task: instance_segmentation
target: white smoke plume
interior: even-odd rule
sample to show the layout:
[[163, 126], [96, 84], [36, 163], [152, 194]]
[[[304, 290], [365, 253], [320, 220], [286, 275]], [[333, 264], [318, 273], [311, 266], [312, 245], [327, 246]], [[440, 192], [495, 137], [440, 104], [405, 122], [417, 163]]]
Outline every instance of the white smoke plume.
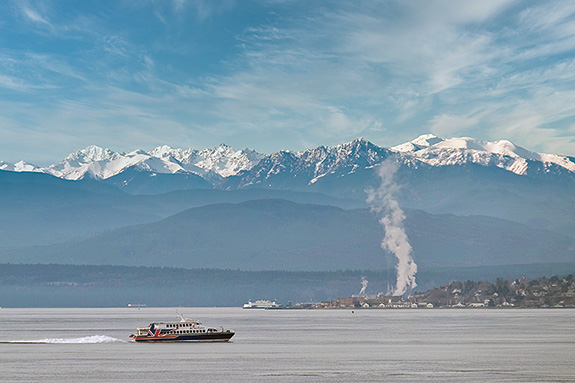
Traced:
[[364, 295], [368, 284], [368, 280], [363, 277], [361, 279], [362, 287], [359, 293], [359, 296], [363, 296]]
[[379, 188], [375, 189], [369, 189], [366, 191], [368, 196], [367, 201], [373, 211], [377, 216], [381, 225], [384, 227], [385, 235], [381, 245], [382, 248], [392, 253], [397, 259], [398, 263], [396, 267], [397, 275], [397, 280], [395, 289], [393, 293], [394, 296], [403, 296], [408, 290], [416, 287], [415, 276], [417, 271], [417, 267], [411, 255], [412, 248], [409, 242], [403, 226], [405, 215], [397, 202], [396, 197], [399, 191], [399, 186], [395, 183], [394, 178], [399, 166], [395, 161], [388, 159], [378, 165], [376, 170], [381, 180], [381, 184]]

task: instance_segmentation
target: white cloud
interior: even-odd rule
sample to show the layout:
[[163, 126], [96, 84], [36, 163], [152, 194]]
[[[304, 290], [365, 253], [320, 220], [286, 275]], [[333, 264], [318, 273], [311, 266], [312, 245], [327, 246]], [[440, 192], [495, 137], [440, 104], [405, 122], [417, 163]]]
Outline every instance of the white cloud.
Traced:
[[30, 89], [30, 85], [25, 83], [20, 79], [5, 75], [0, 75], [0, 88], [2, 88], [20, 91], [26, 90]]
[[42, 24], [51, 28], [54, 26], [44, 17], [34, 9], [31, 8], [28, 4], [24, 3], [23, 2], [21, 10], [23, 15], [29, 20], [35, 23]]

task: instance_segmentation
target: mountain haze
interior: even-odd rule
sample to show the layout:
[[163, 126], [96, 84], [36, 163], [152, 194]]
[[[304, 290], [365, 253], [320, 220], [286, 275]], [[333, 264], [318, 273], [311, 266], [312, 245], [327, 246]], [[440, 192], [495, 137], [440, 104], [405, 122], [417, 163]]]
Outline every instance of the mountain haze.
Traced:
[[41, 168], [22, 161], [17, 164], [0, 163], [0, 263], [50, 263], [232, 269], [245, 270], [329, 271], [351, 269], [385, 270], [394, 268], [396, 260], [379, 246], [385, 233], [366, 203], [366, 191], [382, 185], [376, 169], [385, 160], [399, 165], [393, 181], [398, 188], [397, 201], [406, 213], [405, 226], [421, 278], [431, 269], [462, 268], [473, 270], [509, 265], [542, 265], [575, 264], [575, 158], [534, 152], [504, 140], [490, 142], [467, 138], [444, 138], [425, 134], [409, 142], [387, 149], [362, 139], [330, 147], [323, 146], [297, 152], [281, 151], [267, 155], [249, 149], [237, 150], [225, 145], [209, 149], [176, 149], [166, 146], [123, 153], [93, 146], [68, 155], [62, 162]]
[[63, 180], [47, 174], [0, 171], [0, 207], [3, 211], [0, 215], [0, 249], [20, 248], [27, 246], [53, 244], [83, 239], [107, 230], [143, 223], [153, 222], [190, 208], [220, 203], [236, 203], [254, 199], [277, 198], [298, 202], [338, 206], [345, 208], [352, 208], [365, 206], [362, 202], [335, 198], [323, 194], [259, 189], [228, 191], [200, 188], [153, 195], [130, 195], [110, 185], [88, 179], [76, 181]]
[[[346, 210], [330, 206], [303, 204], [282, 200], [253, 200], [235, 204], [214, 204], [187, 210], [157, 222], [113, 230], [70, 245], [36, 249], [15, 253], [10, 256], [24, 263], [49, 263], [130, 265], [259, 270], [320, 271], [383, 269], [393, 268], [393, 262], [380, 247], [384, 232], [373, 215], [366, 209]], [[485, 266], [520, 264], [570, 262], [575, 250], [575, 239], [550, 232], [530, 228], [524, 225], [483, 216], [432, 215], [418, 210], [407, 210], [406, 226], [416, 261], [421, 268]]]

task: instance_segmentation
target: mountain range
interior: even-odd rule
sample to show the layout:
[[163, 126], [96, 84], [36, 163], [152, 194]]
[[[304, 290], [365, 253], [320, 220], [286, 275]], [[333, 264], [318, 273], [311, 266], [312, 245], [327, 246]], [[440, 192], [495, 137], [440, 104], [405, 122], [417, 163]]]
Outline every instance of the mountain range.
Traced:
[[139, 149], [125, 154], [94, 146], [72, 153], [60, 162], [43, 168], [22, 161], [15, 164], [0, 161], [0, 263], [55, 263], [101, 265], [156, 266], [250, 270], [330, 271], [350, 269], [393, 270], [395, 260], [379, 246], [385, 233], [366, 201], [366, 191], [382, 187], [377, 169], [385, 160], [398, 166], [393, 182], [398, 191], [396, 199], [405, 212], [404, 224], [420, 274], [432, 269], [454, 267], [476, 268], [526, 264], [575, 264], [575, 157], [533, 152], [505, 140], [490, 142], [467, 138], [442, 138], [427, 134], [396, 147], [384, 148], [362, 139], [330, 147], [323, 146], [298, 152], [282, 151], [266, 155], [250, 149], [237, 150], [225, 145], [209, 149], [174, 149], [164, 145], [147, 152]]
[[[371, 167], [392, 156], [395, 161], [413, 168], [424, 166], [433, 167], [456, 166], [475, 164], [487, 167], [497, 167], [519, 175], [535, 176], [539, 174], [575, 177], [575, 157], [537, 153], [515, 145], [506, 140], [492, 142], [466, 138], [444, 139], [427, 133], [407, 143], [390, 148], [383, 148], [363, 139], [358, 139], [348, 143], [330, 147], [323, 146], [298, 152], [282, 151], [266, 155], [250, 149], [236, 150], [226, 145], [205, 149], [175, 149], [168, 146], [160, 146], [148, 152], [139, 149], [126, 153], [120, 153], [93, 145], [66, 156], [61, 162], [45, 167], [41, 167], [22, 161], [15, 164], [0, 161], [0, 170], [44, 173], [68, 180], [79, 180], [89, 178], [97, 180], [109, 180], [118, 187], [125, 188], [133, 181], [135, 173], [145, 173], [150, 177], [167, 174], [180, 176], [186, 174], [188, 178], [180, 178], [181, 187], [174, 184], [175, 188], [189, 189], [200, 187], [228, 188], [263, 187], [275, 187], [274, 179], [288, 175], [295, 186], [312, 185], [326, 177], [351, 174], [358, 170]], [[189, 184], [190, 176], [198, 184]]]

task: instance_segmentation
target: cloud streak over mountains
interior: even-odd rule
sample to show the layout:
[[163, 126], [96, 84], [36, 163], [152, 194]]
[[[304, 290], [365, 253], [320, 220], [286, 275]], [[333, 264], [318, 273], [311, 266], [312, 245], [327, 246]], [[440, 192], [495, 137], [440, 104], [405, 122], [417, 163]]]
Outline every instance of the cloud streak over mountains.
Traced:
[[391, 146], [427, 131], [443, 136], [470, 136], [486, 139], [505, 138], [539, 151], [575, 154], [575, 30], [572, 23], [575, 7], [570, 1], [543, 2], [495, 0], [461, 4], [447, 1], [270, 2], [261, 0], [213, 2], [180, 0], [171, 2], [79, 2], [11, 1], [1, 4], [0, 31], [4, 39], [0, 52], [0, 133], [4, 138], [0, 146], [4, 160], [15, 162], [21, 159], [47, 164], [75, 149], [94, 143], [120, 150], [164, 144], [203, 148], [224, 142], [236, 147], [253, 147], [264, 152], [334, 144], [362, 136], [381, 145]]

